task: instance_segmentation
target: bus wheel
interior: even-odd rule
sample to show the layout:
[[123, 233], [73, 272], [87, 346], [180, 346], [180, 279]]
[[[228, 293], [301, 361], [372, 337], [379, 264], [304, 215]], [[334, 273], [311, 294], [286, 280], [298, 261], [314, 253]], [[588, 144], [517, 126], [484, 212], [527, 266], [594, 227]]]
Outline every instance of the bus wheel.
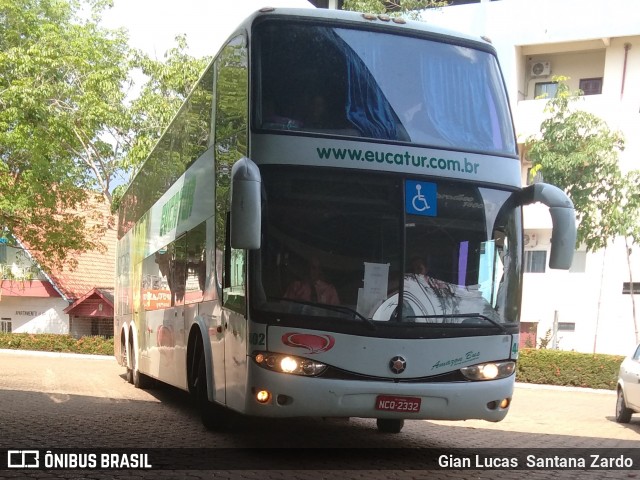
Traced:
[[135, 356], [133, 352], [133, 344], [131, 338], [128, 344], [128, 348], [125, 355], [131, 362], [131, 368], [128, 363], [125, 364], [127, 369], [126, 372], [126, 381], [134, 385]]
[[136, 388], [143, 389], [149, 389], [153, 387], [155, 380], [147, 375], [140, 373], [138, 369], [133, 371], [133, 383]]
[[131, 382], [130, 377], [131, 373], [128, 366], [127, 351], [127, 344], [125, 340], [124, 330], [121, 335], [120, 354], [120, 365], [125, 366], [126, 370], [126, 378], [125, 376], [127, 382]]
[[198, 374], [195, 383], [197, 398], [197, 403], [202, 422], [205, 427], [210, 430], [224, 430], [229, 426], [228, 415], [229, 413], [225, 407], [210, 402], [208, 398], [207, 381], [205, 359], [202, 354], [198, 366]]
[[379, 432], [384, 433], [391, 433], [395, 434], [400, 433], [404, 425], [404, 419], [377, 419], [377, 427]]

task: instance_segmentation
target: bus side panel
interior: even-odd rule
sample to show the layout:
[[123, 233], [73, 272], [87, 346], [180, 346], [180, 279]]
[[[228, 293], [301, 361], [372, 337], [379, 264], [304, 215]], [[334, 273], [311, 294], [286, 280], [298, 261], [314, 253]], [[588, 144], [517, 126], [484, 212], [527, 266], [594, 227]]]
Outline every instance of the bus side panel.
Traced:
[[222, 317], [226, 327], [225, 334], [225, 360], [226, 382], [226, 403], [228, 407], [241, 412], [245, 411], [248, 376], [247, 365], [247, 318], [243, 315], [224, 308]]
[[141, 359], [141, 371], [152, 377], [182, 389], [187, 389], [187, 380], [185, 368], [186, 362], [185, 316], [193, 317], [196, 305], [186, 307], [180, 306], [163, 310], [147, 311], [145, 316], [146, 322], [144, 333], [146, 337], [147, 355]]
[[214, 300], [201, 303], [198, 310], [198, 315], [193, 321], [199, 325], [203, 338], [205, 353], [205, 358], [209, 363], [209, 370], [210, 374], [208, 383], [213, 387], [210, 390], [211, 400], [224, 405], [226, 403], [225, 386], [225, 355], [224, 328], [222, 318], [222, 311], [219, 300]]

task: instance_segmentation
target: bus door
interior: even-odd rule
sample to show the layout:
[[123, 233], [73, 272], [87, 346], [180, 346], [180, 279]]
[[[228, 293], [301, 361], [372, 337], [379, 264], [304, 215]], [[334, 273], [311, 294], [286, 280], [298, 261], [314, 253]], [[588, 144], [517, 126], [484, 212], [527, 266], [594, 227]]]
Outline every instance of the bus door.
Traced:
[[247, 319], [246, 314], [247, 310], [246, 303], [246, 250], [228, 248], [226, 252], [225, 259], [225, 286], [223, 290], [223, 298], [222, 319], [225, 330], [224, 349], [225, 353], [226, 406], [238, 410], [244, 409], [245, 397], [245, 388], [247, 380]]

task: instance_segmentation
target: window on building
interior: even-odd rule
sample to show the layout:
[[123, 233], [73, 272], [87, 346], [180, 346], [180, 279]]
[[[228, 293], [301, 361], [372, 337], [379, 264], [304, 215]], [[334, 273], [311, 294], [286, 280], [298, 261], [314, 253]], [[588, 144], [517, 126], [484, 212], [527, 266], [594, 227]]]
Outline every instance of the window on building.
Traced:
[[535, 85], [534, 94], [534, 98], [542, 97], [547, 98], [555, 98], [557, 91], [557, 82], [537, 82]]
[[640, 282], [633, 282], [633, 285], [629, 282], [623, 282], [623, 289], [622, 293], [625, 294], [631, 294], [631, 287], [633, 286], [633, 293], [636, 294], [640, 294]]
[[572, 263], [570, 267], [569, 272], [574, 273], [584, 273], [586, 270], [586, 251], [575, 251], [573, 257]]
[[575, 332], [575, 322], [558, 322], [558, 331], [567, 332]]
[[0, 332], [3, 333], [11, 333], [12, 331], [12, 320], [9, 318], [4, 318], [0, 319]]
[[602, 90], [603, 78], [599, 77], [600, 78], [592, 78], [580, 79], [579, 84], [579, 89], [582, 90], [584, 95], [594, 95], [601, 94]]
[[524, 260], [524, 273], [544, 273], [546, 269], [547, 250], [533, 250], [531, 251], [525, 251]]

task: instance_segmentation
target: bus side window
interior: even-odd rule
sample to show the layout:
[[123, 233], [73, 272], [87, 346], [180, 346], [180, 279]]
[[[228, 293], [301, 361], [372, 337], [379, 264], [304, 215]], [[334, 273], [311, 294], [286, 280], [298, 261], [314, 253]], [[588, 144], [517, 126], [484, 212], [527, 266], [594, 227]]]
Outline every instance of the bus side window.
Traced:
[[224, 306], [235, 311], [242, 313], [246, 311], [245, 298], [245, 251], [230, 249], [228, 215], [230, 204], [231, 169], [234, 163], [247, 154], [248, 134], [248, 79], [246, 42], [244, 36], [237, 36], [225, 46], [215, 63], [214, 148], [215, 174], [215, 194], [216, 198], [215, 213], [215, 239], [216, 259], [221, 261], [216, 268]]
[[246, 314], [246, 284], [245, 280], [246, 276], [246, 251], [238, 249], [231, 248], [230, 243], [230, 231], [229, 224], [231, 215], [227, 212], [226, 219], [226, 234], [224, 254], [224, 263], [223, 304], [225, 307], [242, 314]]

